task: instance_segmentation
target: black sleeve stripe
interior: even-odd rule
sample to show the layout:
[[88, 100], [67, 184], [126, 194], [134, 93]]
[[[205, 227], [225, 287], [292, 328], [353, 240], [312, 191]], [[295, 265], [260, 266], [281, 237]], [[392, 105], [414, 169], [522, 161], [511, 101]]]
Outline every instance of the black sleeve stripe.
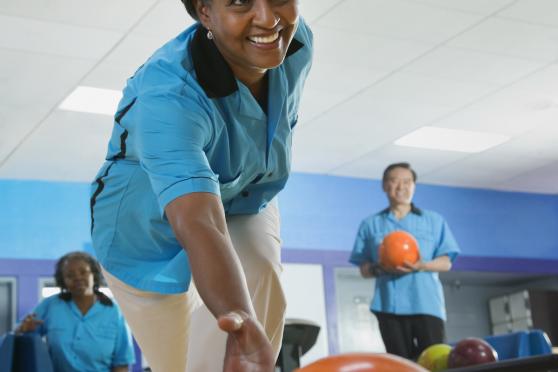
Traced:
[[[125, 129], [123, 133], [121, 134], [120, 139], [120, 152], [111, 159], [121, 159], [125, 158], [126, 154], [126, 140], [128, 136], [128, 131]], [[134, 98], [130, 103], [115, 115], [115, 121], [119, 126], [121, 121], [121, 120], [131, 108], [134, 104], [135, 103], [137, 98]]]
[[113, 163], [109, 165], [103, 175], [102, 175], [96, 179], [97, 187], [95, 191], [90, 200], [90, 204], [91, 226], [91, 233], [93, 232], [94, 224], [94, 207], [96, 202], [96, 198], [97, 198], [104, 188], [104, 184], [103, 179], [104, 178], [108, 175], [110, 168], [114, 165], [114, 161]]

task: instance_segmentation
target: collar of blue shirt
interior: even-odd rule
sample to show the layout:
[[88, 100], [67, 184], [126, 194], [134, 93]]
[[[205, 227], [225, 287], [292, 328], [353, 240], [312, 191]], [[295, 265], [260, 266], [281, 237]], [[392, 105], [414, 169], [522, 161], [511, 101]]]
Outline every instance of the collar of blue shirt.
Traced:
[[[422, 210], [415, 206], [414, 203], [411, 203], [411, 213], [421, 216], [422, 214]], [[379, 213], [385, 214], [389, 214], [390, 212], [390, 208], [388, 207], [386, 208]]]

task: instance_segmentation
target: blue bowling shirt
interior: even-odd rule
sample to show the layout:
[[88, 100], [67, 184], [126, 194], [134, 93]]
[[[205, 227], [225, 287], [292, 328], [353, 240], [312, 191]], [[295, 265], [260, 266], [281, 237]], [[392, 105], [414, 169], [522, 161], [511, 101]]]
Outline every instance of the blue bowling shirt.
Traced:
[[256, 214], [268, 204], [285, 185], [290, 172], [292, 133], [296, 123], [303, 85], [310, 69], [312, 53], [312, 33], [302, 18], [282, 65], [268, 71], [268, 108], [264, 111], [246, 86], [235, 78], [229, 66], [212, 41], [206, 38], [206, 31], [197, 23], [160, 48], [129, 80], [114, 118], [114, 125], [105, 163], [99, 171], [91, 190], [92, 239], [98, 260], [106, 270], [127, 284], [142, 290], [163, 293], [177, 293], [187, 291], [191, 277], [187, 256], [175, 237], [164, 213], [166, 205], [177, 197], [195, 192], [209, 192], [220, 196], [227, 215]]
[[46, 336], [50, 354], [55, 372], [110, 372], [113, 367], [133, 364], [135, 360], [131, 334], [117, 305], [106, 306], [97, 301], [84, 316], [74, 302], [61, 300], [56, 294], [43, 300], [34, 310], [36, 317], [44, 322], [36, 331], [42, 336]]
[[[421, 260], [427, 262], [444, 255], [448, 255], [452, 263], [460, 251], [459, 247], [447, 223], [442, 216], [435, 212], [416, 208], [414, 204], [410, 213], [399, 221], [389, 208], [368, 217], [361, 222], [349, 261], [357, 266], [366, 261], [379, 262], [378, 249], [386, 234], [396, 230], [405, 230], [415, 237], [419, 245]], [[423, 314], [435, 316], [444, 320], [446, 319], [445, 303], [442, 286], [437, 272], [417, 272], [403, 275], [381, 275], [375, 278], [375, 292], [370, 308], [374, 312], [382, 312], [400, 315], [414, 315]]]

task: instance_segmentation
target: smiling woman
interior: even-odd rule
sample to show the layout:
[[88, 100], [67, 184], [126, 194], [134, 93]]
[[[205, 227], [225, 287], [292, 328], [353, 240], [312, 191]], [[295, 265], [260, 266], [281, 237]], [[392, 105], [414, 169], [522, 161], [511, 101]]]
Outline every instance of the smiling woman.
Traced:
[[92, 241], [114, 296], [118, 301], [151, 368], [155, 371], [271, 371], [280, 349], [286, 304], [279, 279], [281, 270], [278, 208], [274, 197], [284, 188], [290, 172], [292, 136], [304, 83], [310, 69], [312, 53], [312, 33], [298, 13], [298, 0], [182, 0], [187, 10], [198, 22], [156, 51], [128, 82], [117, 110], [106, 161], [93, 184], [91, 201]]

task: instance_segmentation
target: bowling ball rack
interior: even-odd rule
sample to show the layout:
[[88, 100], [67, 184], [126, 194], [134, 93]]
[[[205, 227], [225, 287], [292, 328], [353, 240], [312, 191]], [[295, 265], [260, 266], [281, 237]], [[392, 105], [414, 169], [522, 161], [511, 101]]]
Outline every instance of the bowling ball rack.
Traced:
[[489, 371], [502, 372], [558, 372], [558, 354], [547, 355], [509, 359], [501, 361], [467, 367], [447, 369], [448, 372], [485, 372]]

